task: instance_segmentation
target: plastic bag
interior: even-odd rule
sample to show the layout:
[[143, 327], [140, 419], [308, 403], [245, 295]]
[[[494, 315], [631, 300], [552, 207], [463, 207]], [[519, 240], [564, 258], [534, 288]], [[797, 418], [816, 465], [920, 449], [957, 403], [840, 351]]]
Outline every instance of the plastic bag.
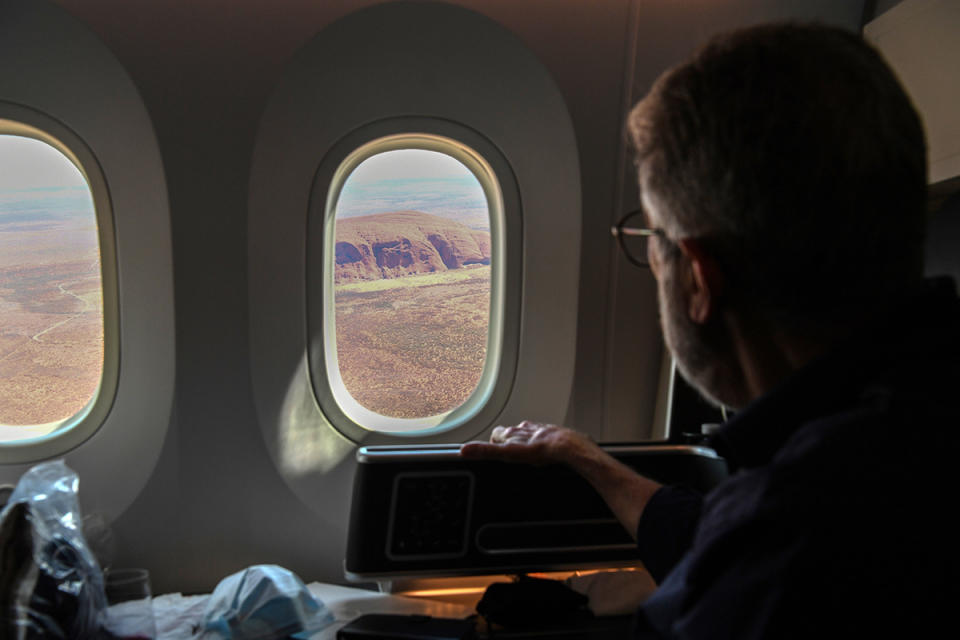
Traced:
[[224, 578], [217, 586], [208, 600], [203, 619], [204, 633], [201, 638], [226, 638], [234, 640], [269, 640], [277, 638], [307, 638], [332, 623], [334, 618], [328, 608], [313, 597], [299, 578], [287, 569], [274, 565], [256, 565]]
[[24, 474], [0, 515], [0, 613], [0, 637], [72, 639], [110, 637], [101, 631], [101, 620], [107, 605], [101, 571], [82, 534], [82, 523], [77, 499], [78, 477], [61, 460], [35, 466]]

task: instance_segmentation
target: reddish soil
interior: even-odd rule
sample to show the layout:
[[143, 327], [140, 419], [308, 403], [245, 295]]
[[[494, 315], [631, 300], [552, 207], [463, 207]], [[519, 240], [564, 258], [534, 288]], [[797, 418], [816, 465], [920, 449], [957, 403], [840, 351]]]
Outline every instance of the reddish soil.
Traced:
[[103, 329], [99, 258], [95, 230], [70, 220], [60, 220], [28, 227], [3, 225], [0, 217], [0, 424], [17, 425], [53, 422], [75, 415], [91, 400], [101, 379], [103, 362]]
[[489, 268], [477, 268], [475, 277], [455, 283], [408, 286], [372, 292], [337, 292], [336, 317], [338, 356], [343, 380], [349, 392], [364, 407], [386, 416], [405, 418], [421, 418], [446, 412], [462, 404], [476, 388], [485, 361], [490, 294]]

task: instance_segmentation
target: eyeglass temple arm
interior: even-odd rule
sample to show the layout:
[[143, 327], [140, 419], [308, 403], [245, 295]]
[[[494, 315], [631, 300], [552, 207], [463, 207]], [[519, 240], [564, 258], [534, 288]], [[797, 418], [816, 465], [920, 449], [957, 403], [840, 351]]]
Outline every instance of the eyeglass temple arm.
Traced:
[[649, 237], [657, 234], [657, 230], [640, 228], [624, 227], [613, 226], [610, 233], [614, 236], [622, 235], [626, 236]]

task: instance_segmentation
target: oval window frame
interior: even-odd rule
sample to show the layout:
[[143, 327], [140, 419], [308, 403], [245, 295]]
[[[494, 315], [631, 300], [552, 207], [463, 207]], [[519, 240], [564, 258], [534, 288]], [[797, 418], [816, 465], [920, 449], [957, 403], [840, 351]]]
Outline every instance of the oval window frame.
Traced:
[[61, 153], [77, 167], [88, 185], [96, 219], [100, 259], [103, 317], [104, 351], [100, 382], [86, 406], [74, 415], [49, 424], [50, 430], [40, 435], [0, 443], [0, 464], [28, 462], [60, 455], [76, 447], [94, 435], [103, 424], [113, 405], [118, 387], [120, 358], [120, 330], [118, 285], [114, 215], [110, 195], [101, 167], [94, 154], [78, 135], [62, 123], [42, 113], [20, 105], [0, 101], [0, 133], [31, 138], [47, 144]]
[[[465, 126], [446, 120], [414, 117], [389, 119], [364, 126], [343, 137], [320, 162], [311, 191], [307, 227], [307, 295], [308, 367], [310, 383], [322, 414], [342, 435], [359, 444], [373, 437], [394, 439], [408, 439], [441, 434], [457, 439], [471, 438], [490, 426], [508, 400], [516, 371], [520, 323], [522, 223], [519, 193], [514, 173], [503, 155], [489, 140]], [[333, 308], [333, 279], [335, 206], [347, 178], [362, 161], [378, 153], [400, 149], [421, 149], [446, 153], [464, 164], [477, 178], [487, 198], [491, 235], [491, 295], [485, 364], [478, 385], [464, 403], [449, 412], [424, 419], [391, 418], [358, 409], [342, 399], [345, 393], [336, 363], [335, 324]], [[359, 421], [367, 412], [394, 427], [387, 429], [372, 428]]]

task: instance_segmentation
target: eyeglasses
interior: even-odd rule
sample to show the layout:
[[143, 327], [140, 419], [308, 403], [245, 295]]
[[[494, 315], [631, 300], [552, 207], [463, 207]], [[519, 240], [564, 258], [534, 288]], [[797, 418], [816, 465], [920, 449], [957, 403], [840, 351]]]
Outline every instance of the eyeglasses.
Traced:
[[658, 228], [649, 228], [632, 225], [643, 223], [643, 209], [637, 209], [626, 214], [615, 226], [611, 227], [611, 234], [617, 238], [624, 255], [630, 263], [640, 267], [650, 267], [648, 248], [649, 240], [654, 236], [666, 237], [665, 232]]

